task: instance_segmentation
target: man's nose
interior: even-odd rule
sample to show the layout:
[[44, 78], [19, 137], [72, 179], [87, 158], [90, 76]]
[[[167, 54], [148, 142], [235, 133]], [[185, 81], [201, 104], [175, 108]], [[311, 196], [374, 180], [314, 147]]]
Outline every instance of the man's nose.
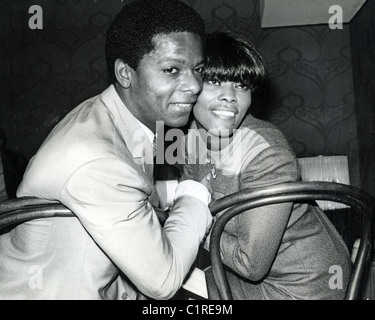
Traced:
[[193, 72], [189, 72], [184, 78], [182, 83], [180, 87], [180, 91], [187, 93], [191, 93], [195, 95], [196, 95], [202, 90], [203, 82], [200, 74], [196, 74]]

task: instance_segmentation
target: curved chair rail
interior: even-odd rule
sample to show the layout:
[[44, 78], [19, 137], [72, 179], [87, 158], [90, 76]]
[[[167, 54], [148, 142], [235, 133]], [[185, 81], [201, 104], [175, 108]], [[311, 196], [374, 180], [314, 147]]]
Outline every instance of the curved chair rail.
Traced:
[[[362, 190], [351, 186], [327, 182], [295, 182], [291, 183], [285, 183], [270, 187], [255, 189], [247, 189], [222, 198], [211, 203], [210, 208], [213, 215], [227, 209], [217, 220], [213, 227], [211, 236], [210, 249], [215, 281], [218, 287], [222, 299], [230, 300], [232, 298], [221, 260], [219, 244], [221, 234], [227, 222], [236, 215], [250, 209], [265, 205], [286, 202], [293, 202], [315, 200], [327, 200], [345, 203], [361, 213], [363, 218], [361, 240], [360, 245], [354, 265], [346, 296], [348, 300], [358, 299], [360, 291], [360, 284], [364, 270], [370, 256], [372, 244], [372, 227], [374, 203], [374, 198]], [[59, 202], [53, 202], [32, 197], [24, 197], [0, 202], [0, 229], [34, 219], [53, 217], [75, 217], [71, 211]]]
[[0, 229], [20, 223], [40, 218], [57, 217], [74, 217], [74, 214], [67, 208], [59, 202], [53, 202], [32, 197], [22, 197], [15, 199], [11, 199], [0, 202]]
[[[55, 217], [75, 217], [72, 211], [59, 202], [55, 201], [50, 201], [33, 197], [19, 197], [21, 198], [11, 199], [0, 202], [0, 230], [4, 228], [35, 219]], [[169, 215], [162, 210], [154, 209], [161, 225], [163, 225]]]
[[214, 278], [222, 300], [231, 300], [232, 296], [229, 287], [220, 254], [220, 238], [225, 226], [229, 220], [247, 210], [262, 206], [267, 205], [285, 202], [301, 202], [315, 200], [328, 200], [343, 203], [351, 207], [356, 211], [362, 214], [362, 221], [361, 240], [346, 294], [346, 300], [354, 300], [359, 298], [361, 281], [366, 266], [370, 259], [370, 255], [372, 246], [372, 227], [374, 204], [375, 202], [373, 197], [360, 189], [347, 185], [329, 182], [292, 182], [256, 189], [247, 189], [224, 197], [211, 203], [210, 208], [213, 215], [226, 210], [223, 214], [219, 216], [213, 227], [210, 242], [210, 251]]

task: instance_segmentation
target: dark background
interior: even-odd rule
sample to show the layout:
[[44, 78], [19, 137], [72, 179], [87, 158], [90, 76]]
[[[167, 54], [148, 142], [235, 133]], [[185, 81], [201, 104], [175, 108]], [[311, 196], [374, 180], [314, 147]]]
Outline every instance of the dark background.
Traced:
[[[322, 155], [348, 155], [351, 183], [375, 195], [375, 144], [374, 121], [375, 45], [375, 0], [368, 0], [353, 20], [341, 29], [330, 30], [329, 25], [308, 26], [261, 29], [260, 24], [259, 4], [257, 0], [183, 0], [201, 14], [207, 24], [207, 31], [226, 30], [237, 31], [255, 43], [266, 60], [269, 74], [267, 84], [254, 103], [253, 114], [275, 124], [284, 132], [298, 157]], [[0, 125], [8, 135], [8, 147], [21, 153], [28, 159], [33, 155], [52, 128], [66, 113], [84, 100], [99, 93], [108, 86], [104, 53], [105, 32], [111, 20], [127, 1], [111, 0], [1, 0], [0, 5]], [[44, 26], [43, 30], [30, 30], [28, 23], [31, 16], [28, 12], [30, 5], [39, 5], [43, 8]]]

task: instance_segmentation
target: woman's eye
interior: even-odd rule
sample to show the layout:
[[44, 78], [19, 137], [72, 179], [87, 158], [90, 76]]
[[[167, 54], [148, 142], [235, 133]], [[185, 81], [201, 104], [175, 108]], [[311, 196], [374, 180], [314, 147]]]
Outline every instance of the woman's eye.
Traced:
[[208, 83], [215, 86], [219, 86], [220, 84], [220, 82], [216, 80], [208, 80], [207, 83]]
[[178, 73], [178, 70], [175, 68], [167, 68], [169, 69], [164, 69], [163, 72], [169, 74], [174, 74]]
[[237, 83], [236, 88], [243, 90], [248, 90], [249, 88], [249, 87], [243, 84], [238, 84]]

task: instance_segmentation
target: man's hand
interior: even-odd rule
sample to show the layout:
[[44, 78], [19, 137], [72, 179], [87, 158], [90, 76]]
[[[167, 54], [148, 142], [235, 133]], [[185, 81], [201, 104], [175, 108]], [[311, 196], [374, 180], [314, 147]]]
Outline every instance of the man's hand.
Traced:
[[[184, 198], [187, 196], [192, 197], [202, 202], [207, 206], [207, 210], [202, 210], [196, 211], [192, 210], [189, 213], [196, 223], [200, 226], [201, 234], [201, 240], [210, 229], [212, 225], [212, 216], [208, 207], [208, 206], [211, 201], [211, 196], [209, 192], [206, 187], [202, 184], [196, 181], [192, 180], [184, 180], [178, 184], [175, 195], [175, 202], [177, 203], [180, 198]], [[172, 209], [171, 214], [174, 213]], [[181, 200], [186, 201], [185, 199]], [[187, 200], [188, 201], [192, 200]]]
[[189, 195], [194, 197], [200, 200], [206, 204], [208, 205], [211, 201], [211, 195], [208, 190], [206, 186], [201, 183], [198, 182], [193, 180], [186, 180], [181, 182], [180, 182], [177, 187], [175, 195], [175, 201], [180, 196], [185, 195]]
[[164, 224], [167, 219], [169, 215], [167, 211], [163, 211], [162, 209], [156, 208], [154, 206], [154, 210], [158, 218], [161, 225], [162, 226], [164, 226]]

